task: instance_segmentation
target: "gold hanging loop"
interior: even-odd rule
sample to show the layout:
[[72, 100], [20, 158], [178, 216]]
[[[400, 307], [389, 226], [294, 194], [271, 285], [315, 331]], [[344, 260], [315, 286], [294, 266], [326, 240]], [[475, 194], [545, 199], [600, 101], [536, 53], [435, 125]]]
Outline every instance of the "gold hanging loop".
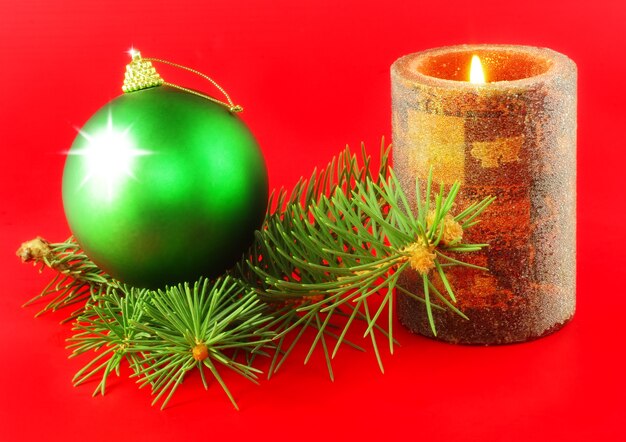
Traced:
[[[204, 74], [194, 69], [175, 63], [166, 60], [155, 58], [142, 58], [140, 52], [136, 50], [131, 50], [132, 61], [126, 66], [126, 70], [124, 84], [122, 88], [125, 93], [162, 85], [166, 85], [201, 97], [226, 107], [232, 112], [237, 113], [243, 111], [243, 107], [234, 103], [229, 95], [216, 81]], [[164, 81], [156, 71], [152, 64], [153, 62], [160, 63], [191, 72], [203, 78], [208, 81], [223, 94], [227, 101], [226, 102], [188, 88]]]

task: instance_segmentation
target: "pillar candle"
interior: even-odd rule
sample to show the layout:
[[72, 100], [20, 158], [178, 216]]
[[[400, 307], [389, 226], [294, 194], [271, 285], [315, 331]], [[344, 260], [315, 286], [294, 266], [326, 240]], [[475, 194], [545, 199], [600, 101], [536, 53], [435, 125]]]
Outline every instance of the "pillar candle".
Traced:
[[[463, 45], [429, 50], [401, 57], [391, 67], [392, 95], [393, 161], [401, 185], [414, 203], [416, 178], [425, 179], [432, 166], [434, 183], [451, 184], [458, 180], [462, 186], [456, 210], [490, 195], [498, 198], [481, 217], [481, 222], [467, 231], [466, 242], [490, 243], [484, 251], [462, 256], [468, 262], [489, 268], [488, 272], [461, 267], [448, 268], [447, 273], [456, 293], [458, 308], [467, 315], [469, 321], [450, 311], [434, 312], [438, 338], [450, 342], [476, 344], [498, 344], [526, 341], [546, 335], [558, 329], [572, 318], [575, 310], [576, 162], [576, 66], [569, 58], [550, 49], [504, 45]], [[416, 333], [432, 336], [424, 304], [398, 292], [398, 315], [401, 323]], [[481, 59], [486, 79], [484, 85], [469, 82], [470, 61], [475, 54]], [[419, 294], [420, 281], [414, 273], [407, 272], [399, 282], [407, 289]]]

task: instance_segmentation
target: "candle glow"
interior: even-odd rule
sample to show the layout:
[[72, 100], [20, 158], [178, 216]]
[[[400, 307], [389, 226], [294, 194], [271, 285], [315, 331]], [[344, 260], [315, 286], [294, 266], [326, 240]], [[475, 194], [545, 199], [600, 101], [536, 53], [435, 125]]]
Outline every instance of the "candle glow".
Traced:
[[486, 82], [483, 68], [479, 57], [475, 53], [472, 57], [470, 69], [469, 82], [475, 84], [485, 84]]

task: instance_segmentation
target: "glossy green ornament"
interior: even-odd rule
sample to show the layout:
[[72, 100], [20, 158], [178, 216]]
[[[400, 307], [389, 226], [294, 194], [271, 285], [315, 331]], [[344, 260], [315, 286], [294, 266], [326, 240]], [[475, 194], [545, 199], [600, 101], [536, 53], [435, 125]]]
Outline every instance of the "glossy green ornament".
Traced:
[[89, 257], [101, 268], [115, 278], [134, 286], [152, 288], [196, 279], [200, 276], [217, 276], [235, 264], [252, 242], [255, 230], [261, 225], [266, 210], [268, 187], [265, 163], [256, 141], [246, 125], [226, 107], [185, 91], [169, 86], [159, 86], [128, 93], [116, 98], [102, 108], [84, 125], [68, 153], [63, 178], [63, 199], [66, 216], [72, 232]]

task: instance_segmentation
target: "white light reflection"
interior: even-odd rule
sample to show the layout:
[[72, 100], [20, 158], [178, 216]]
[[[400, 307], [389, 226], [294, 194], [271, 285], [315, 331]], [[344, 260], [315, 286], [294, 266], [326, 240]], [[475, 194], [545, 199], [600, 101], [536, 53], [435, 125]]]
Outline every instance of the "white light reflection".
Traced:
[[133, 60], [138, 57], [142, 57], [141, 56], [140, 52], [133, 47], [131, 47], [127, 52], [131, 57]]
[[129, 134], [131, 127], [127, 127], [121, 130], [114, 128], [112, 115], [109, 111], [106, 129], [100, 131], [96, 133], [89, 133], [79, 129], [79, 134], [87, 140], [87, 144], [82, 148], [68, 152], [68, 155], [84, 156], [86, 173], [79, 187], [83, 187], [88, 182], [93, 181], [104, 186], [109, 200], [112, 200], [115, 192], [115, 187], [128, 178], [137, 179], [133, 173], [133, 165], [136, 157], [152, 154], [152, 152], [136, 148]]

